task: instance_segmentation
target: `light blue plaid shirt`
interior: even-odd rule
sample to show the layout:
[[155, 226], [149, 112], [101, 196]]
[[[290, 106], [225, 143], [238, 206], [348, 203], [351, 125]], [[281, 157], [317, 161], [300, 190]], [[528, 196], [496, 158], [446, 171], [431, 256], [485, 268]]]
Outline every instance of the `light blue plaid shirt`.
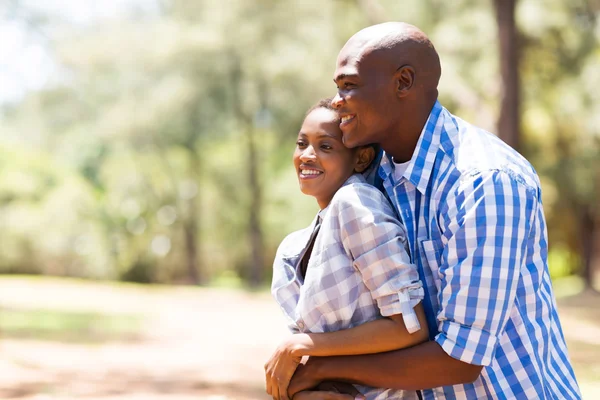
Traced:
[[394, 164], [387, 155], [382, 158], [379, 174], [386, 192], [398, 210], [406, 226], [410, 251], [425, 287], [424, 305], [427, 313], [431, 337], [451, 356], [467, 363], [484, 366], [480, 377], [472, 384], [436, 388], [422, 391], [423, 399], [580, 399], [581, 395], [571, 366], [558, 317], [547, 264], [547, 235], [538, 176], [532, 166], [520, 155], [495, 136], [456, 118], [436, 101], [407, 169], [398, 182], [394, 177]]
[[[406, 231], [399, 222], [392, 206], [378, 189], [367, 183], [361, 175], [352, 175], [336, 193], [328, 206], [323, 209], [308, 228], [290, 234], [280, 243], [274, 263], [272, 287], [272, 293], [287, 318], [291, 332], [328, 332], [351, 328], [384, 316], [402, 314], [407, 330], [413, 332], [421, 329], [414, 308], [423, 298], [424, 291], [415, 265], [411, 264], [406, 248]], [[356, 386], [368, 400], [383, 400], [416, 398], [416, 391], [406, 392], [392, 389]], [[322, 219], [321, 227], [315, 241], [304, 280], [300, 272], [300, 262], [305, 252], [318, 217]]]

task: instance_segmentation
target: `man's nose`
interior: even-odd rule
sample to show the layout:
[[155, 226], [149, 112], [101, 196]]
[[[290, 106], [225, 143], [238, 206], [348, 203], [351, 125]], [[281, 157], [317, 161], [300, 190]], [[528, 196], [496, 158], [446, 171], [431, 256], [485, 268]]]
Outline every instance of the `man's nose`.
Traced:
[[342, 96], [340, 96], [339, 91], [333, 98], [331, 102], [332, 107], [336, 108], [334, 109], [338, 109], [341, 107], [343, 100]]

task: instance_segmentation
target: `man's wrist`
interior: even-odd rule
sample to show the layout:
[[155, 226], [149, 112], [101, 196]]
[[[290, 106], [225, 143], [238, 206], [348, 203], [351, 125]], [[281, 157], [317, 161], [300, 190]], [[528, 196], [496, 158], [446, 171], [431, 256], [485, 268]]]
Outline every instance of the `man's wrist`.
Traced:
[[292, 379], [288, 388], [288, 393], [292, 396], [301, 391], [306, 390], [314, 390], [320, 383], [324, 381], [321, 376], [322, 367], [321, 369], [322, 360], [318, 357], [309, 357], [296, 371], [292, 378]]
[[329, 357], [310, 357], [307, 363], [308, 369], [310, 373], [311, 378], [318, 381], [323, 382], [321, 381], [332, 380], [336, 378], [327, 374], [328, 368], [327, 369], [328, 360], [332, 359]]

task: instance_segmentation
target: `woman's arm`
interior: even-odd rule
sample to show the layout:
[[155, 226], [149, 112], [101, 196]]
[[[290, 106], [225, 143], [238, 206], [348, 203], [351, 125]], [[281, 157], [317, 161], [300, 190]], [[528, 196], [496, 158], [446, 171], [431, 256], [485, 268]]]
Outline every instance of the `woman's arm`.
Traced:
[[413, 346], [428, 340], [427, 323], [421, 302], [415, 306], [415, 312], [420, 323], [421, 329], [411, 334], [406, 328], [402, 314], [398, 314], [368, 322], [352, 328], [338, 331], [322, 333], [299, 333], [293, 335], [279, 346], [265, 365], [267, 392], [275, 399], [288, 400], [287, 388], [292, 376], [303, 356], [334, 356], [368, 354], [379, 353]]
[[420, 303], [414, 308], [422, 328], [412, 334], [407, 331], [401, 314], [379, 319], [348, 329], [333, 332], [319, 333], [300, 333], [292, 335], [286, 342], [282, 343], [282, 350], [292, 357], [315, 356], [337, 356], [379, 353], [413, 346], [428, 340], [428, 328], [422, 304]]

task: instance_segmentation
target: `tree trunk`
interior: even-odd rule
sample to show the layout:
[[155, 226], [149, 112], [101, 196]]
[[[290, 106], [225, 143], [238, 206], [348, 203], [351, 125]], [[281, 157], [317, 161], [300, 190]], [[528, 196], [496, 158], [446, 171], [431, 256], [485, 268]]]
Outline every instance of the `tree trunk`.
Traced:
[[263, 234], [261, 226], [262, 196], [262, 188], [259, 181], [259, 170], [257, 152], [255, 142], [255, 129], [252, 127], [248, 127], [247, 131], [248, 167], [248, 177], [250, 188], [251, 197], [249, 213], [249, 233], [251, 241], [252, 259], [249, 281], [251, 286], [256, 287], [262, 282], [264, 265], [263, 252]]
[[194, 216], [197, 212], [193, 211], [195, 207], [193, 198], [187, 201], [190, 211], [187, 219], [184, 224], [184, 231], [185, 241], [186, 257], [187, 275], [189, 283], [196, 285], [199, 285], [203, 283], [200, 277], [198, 262], [198, 255], [197, 236], [198, 226]]
[[502, 80], [502, 96], [500, 113], [498, 123], [498, 132], [500, 137], [508, 144], [519, 151], [520, 143], [520, 100], [519, 61], [519, 51], [518, 34], [515, 22], [515, 11], [517, 0], [493, 0], [498, 28], [500, 69]]
[[[259, 177], [259, 165], [258, 154], [255, 141], [255, 136], [256, 130], [253, 119], [244, 111], [241, 99], [243, 94], [242, 81], [243, 83], [243, 71], [241, 63], [241, 57], [232, 49], [232, 60], [234, 60], [231, 71], [233, 94], [233, 108], [235, 116], [245, 134], [247, 154], [248, 155], [247, 162], [248, 180], [250, 195], [250, 203], [248, 211], [248, 232], [251, 248], [251, 259], [249, 265], [248, 283], [253, 287], [257, 287], [262, 282], [264, 265], [263, 252], [263, 233], [261, 225], [262, 199], [262, 188]], [[261, 103], [264, 102], [265, 93], [264, 84], [261, 88]]]
[[598, 291], [598, 287], [595, 284], [596, 278], [595, 280], [596, 274], [600, 269], [600, 221], [596, 220], [594, 226], [593, 232], [590, 233], [593, 238], [591, 252], [589, 270], [590, 270], [589, 275], [590, 282], [589, 283], [589, 287], [597, 291]]
[[[199, 226], [199, 222], [198, 203], [200, 199], [198, 198], [199, 190], [194, 194], [189, 194], [184, 201], [187, 217], [183, 224], [184, 228], [185, 245], [186, 259], [187, 275], [189, 283], [196, 285], [200, 285], [205, 284], [205, 276], [202, 265], [202, 260], [199, 256], [200, 239]], [[197, 176], [200, 169], [200, 161], [199, 156], [193, 147], [190, 150], [190, 176]]]
[[580, 215], [579, 221], [580, 231], [581, 255], [581, 275], [584, 280], [585, 288], [588, 289], [594, 289], [594, 273], [600, 261], [600, 224], [596, 222], [593, 213], [589, 210], [584, 208]]
[[[186, 194], [182, 200], [182, 204], [186, 214], [186, 218], [183, 223], [185, 247], [187, 274], [187, 281], [192, 284], [197, 285], [202, 285], [206, 283], [206, 275], [203, 266], [203, 260], [201, 252], [200, 217], [199, 213], [200, 195], [201, 191], [196, 188], [196, 190]], [[200, 127], [199, 114], [198, 108], [202, 106], [200, 100], [191, 101], [188, 113], [188, 122], [186, 139], [184, 143], [189, 155], [189, 167], [188, 178], [197, 185], [201, 169], [201, 157], [198, 151], [198, 144]]]

